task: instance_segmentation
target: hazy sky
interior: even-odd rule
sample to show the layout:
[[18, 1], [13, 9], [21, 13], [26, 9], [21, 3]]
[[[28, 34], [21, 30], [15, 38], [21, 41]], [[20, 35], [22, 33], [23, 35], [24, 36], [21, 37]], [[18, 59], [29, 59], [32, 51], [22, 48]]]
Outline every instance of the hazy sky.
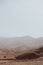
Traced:
[[34, 37], [42, 37], [43, 35], [43, 0], [0, 0], [0, 38], [1, 36], [4, 37], [9, 37], [22, 36], [28, 35]]

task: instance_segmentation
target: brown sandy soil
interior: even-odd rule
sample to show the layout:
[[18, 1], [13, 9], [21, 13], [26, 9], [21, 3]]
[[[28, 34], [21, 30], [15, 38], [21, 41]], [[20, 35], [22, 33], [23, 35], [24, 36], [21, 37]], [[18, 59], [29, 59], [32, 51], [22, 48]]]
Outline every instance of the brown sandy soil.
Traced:
[[[20, 52], [16, 51], [13, 49], [14, 50], [10, 49], [9, 50], [7, 49], [0, 49], [0, 65], [43, 65], [43, 47], [41, 47], [39, 48], [25, 52]], [[17, 56], [16, 57], [16, 55], [17, 55]], [[2, 56], [2, 57], [1, 58], [1, 56]], [[5, 56], [7, 57], [4, 57]], [[12, 59], [11, 60], [11, 58], [12, 58]], [[17, 59], [14, 59], [15, 58]]]
[[0, 65], [43, 65], [43, 60], [41, 60], [35, 61], [37, 60], [31, 61], [16, 61], [12, 60], [14, 61], [0, 61]]
[[[37, 49], [34, 49], [34, 50], [30, 51], [28, 53], [26, 52], [26, 53], [24, 53], [23, 52], [21, 53], [20, 51], [20, 53], [21, 55], [19, 55], [19, 52], [16, 52], [14, 50], [11, 50], [12, 49], [8, 50], [8, 49], [0, 49], [0, 55], [5, 56], [6, 55], [6, 58], [4, 60], [2, 56], [2, 59], [0, 60], [0, 65], [43, 65], [43, 47]], [[18, 54], [17, 56], [18, 58], [16, 58], [16, 60], [13, 59], [11, 60], [11, 59], [9, 60], [10, 57], [10, 53], [12, 57], [15, 57], [15, 54]], [[35, 59], [32, 59], [32, 58], [35, 58]], [[34, 54], [36, 55], [34, 56]], [[39, 57], [37, 58], [37, 56]], [[8, 57], [8, 59], [6, 59]], [[21, 59], [21, 57], [23, 58]], [[24, 57], [26, 58], [24, 59]], [[33, 54], [33, 53], [35, 53]], [[22, 53], [23, 53], [23, 54]], [[30, 53], [30, 54], [29, 54]], [[42, 54], [41, 53], [42, 53]], [[9, 56], [8, 56], [9, 55]], [[42, 56], [41, 55], [42, 55]], [[30, 57], [29, 57], [30, 56]], [[1, 58], [1, 57], [0, 58]]]
[[6, 39], [0, 39], [0, 65], [43, 65], [43, 38], [33, 39], [35, 38], [27, 37], [18, 38], [20, 37], [16, 38], [12, 38]]

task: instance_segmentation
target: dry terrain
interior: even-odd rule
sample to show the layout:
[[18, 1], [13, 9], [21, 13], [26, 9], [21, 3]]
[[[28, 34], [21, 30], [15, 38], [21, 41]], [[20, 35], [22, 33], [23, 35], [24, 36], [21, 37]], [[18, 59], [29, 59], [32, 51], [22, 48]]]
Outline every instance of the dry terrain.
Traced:
[[30, 37], [19, 37], [15, 38], [0, 38], [0, 65], [43, 65], [43, 38], [37, 38], [37, 39]]
[[43, 47], [29, 51], [27, 52], [29, 53], [25, 52], [24, 53], [22, 52], [14, 51], [14, 49], [10, 50], [12, 49], [7, 50], [9, 49], [0, 49], [0, 57], [1, 55], [0, 60], [0, 65], [43, 65]]
[[32, 61], [17, 61], [11, 60], [13, 61], [9, 61], [5, 60], [7, 61], [0, 61], [0, 65], [43, 65], [43, 60], [42, 60], [34, 61], [36, 60]]

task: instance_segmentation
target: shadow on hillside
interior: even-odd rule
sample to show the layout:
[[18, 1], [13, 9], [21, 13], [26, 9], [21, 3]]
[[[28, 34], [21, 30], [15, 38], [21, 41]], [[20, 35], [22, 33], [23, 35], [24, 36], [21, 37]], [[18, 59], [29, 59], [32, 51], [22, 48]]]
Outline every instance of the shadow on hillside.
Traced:
[[22, 54], [17, 56], [16, 59], [19, 60], [30, 59], [36, 59], [42, 57], [43, 57], [43, 47], [40, 48], [32, 51], [35, 51], [30, 53], [29, 52], [27, 53]]

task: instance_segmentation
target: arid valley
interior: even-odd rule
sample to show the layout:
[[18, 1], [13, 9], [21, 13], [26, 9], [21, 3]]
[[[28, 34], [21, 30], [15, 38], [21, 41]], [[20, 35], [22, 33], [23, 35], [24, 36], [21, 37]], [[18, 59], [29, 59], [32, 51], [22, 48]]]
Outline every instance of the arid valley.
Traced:
[[27, 36], [26, 36], [24, 37], [10, 38], [0, 38], [0, 65], [43, 65], [43, 38], [36, 38], [38, 39], [34, 38]]

